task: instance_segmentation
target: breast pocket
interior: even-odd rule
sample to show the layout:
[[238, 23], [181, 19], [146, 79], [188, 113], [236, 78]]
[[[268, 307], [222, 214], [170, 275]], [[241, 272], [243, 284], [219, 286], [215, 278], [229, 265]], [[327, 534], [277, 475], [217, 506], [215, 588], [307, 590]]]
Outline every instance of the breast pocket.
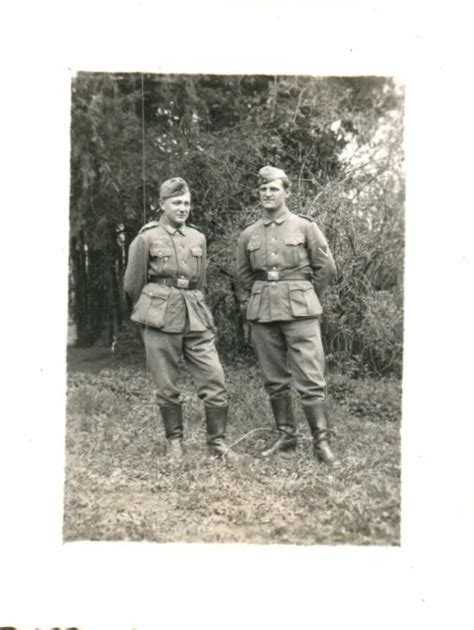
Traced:
[[305, 247], [305, 238], [303, 234], [298, 234], [290, 236], [284, 238], [284, 253], [285, 263], [292, 266], [297, 266], [304, 262], [307, 257]]
[[152, 243], [150, 247], [150, 256], [154, 259], [152, 262], [155, 272], [160, 273], [171, 272], [170, 265], [173, 254], [173, 249], [170, 247]]
[[261, 237], [252, 237], [249, 241], [247, 245], [247, 250], [250, 258], [251, 264], [253, 268], [264, 265], [265, 262], [263, 252], [262, 241]]
[[202, 268], [203, 250], [201, 246], [193, 246], [190, 250], [191, 254], [191, 258], [193, 262], [193, 271], [196, 276], [199, 277]]

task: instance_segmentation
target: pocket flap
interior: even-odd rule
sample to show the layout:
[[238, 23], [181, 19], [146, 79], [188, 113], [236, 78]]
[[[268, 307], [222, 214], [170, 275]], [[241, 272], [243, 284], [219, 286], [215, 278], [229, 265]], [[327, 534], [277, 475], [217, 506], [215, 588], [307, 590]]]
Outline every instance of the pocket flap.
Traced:
[[149, 283], [143, 288], [142, 293], [150, 298], [156, 298], [166, 300], [171, 292], [170, 287], [164, 285], [160, 285], [153, 283]]
[[203, 253], [202, 247], [200, 246], [193, 246], [192, 248], [191, 246], [191, 251], [192, 255], [198, 257], [202, 257]]
[[311, 282], [303, 280], [301, 281], [297, 281], [297, 284], [292, 282], [289, 288], [290, 288], [290, 292], [297, 291], [308, 291], [314, 288]]
[[261, 239], [259, 238], [252, 238], [249, 242], [248, 241], [247, 250], [252, 251], [259, 249], [261, 246]]
[[284, 239], [284, 243], [287, 245], [291, 245], [293, 246], [297, 245], [304, 244], [305, 239], [303, 234], [299, 234], [297, 235], [289, 236]]
[[152, 245], [150, 249], [151, 254], [152, 256], [160, 258], [169, 257], [172, 255], [172, 250], [171, 248], [167, 248], [160, 246], [154, 246]]

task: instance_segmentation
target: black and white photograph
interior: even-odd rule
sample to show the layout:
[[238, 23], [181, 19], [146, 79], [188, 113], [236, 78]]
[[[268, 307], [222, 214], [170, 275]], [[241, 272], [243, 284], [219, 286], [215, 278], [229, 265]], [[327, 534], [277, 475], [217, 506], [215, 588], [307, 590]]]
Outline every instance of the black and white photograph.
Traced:
[[18, 630], [241, 630], [334, 629], [470, 628], [470, 564], [473, 525], [470, 319], [472, 275], [472, 133], [468, 110], [473, 95], [468, 66], [471, 22], [459, 4], [400, 3], [393, 0], [175, 0], [26, 1], [2, 6], [2, 293], [2, 420], [0, 424], [0, 627]]
[[331, 77], [272, 75], [195, 75], [79, 72], [71, 78], [71, 149], [66, 459], [63, 540], [176, 542], [400, 545], [400, 444], [403, 336], [404, 201], [403, 131], [404, 85], [392, 76]]

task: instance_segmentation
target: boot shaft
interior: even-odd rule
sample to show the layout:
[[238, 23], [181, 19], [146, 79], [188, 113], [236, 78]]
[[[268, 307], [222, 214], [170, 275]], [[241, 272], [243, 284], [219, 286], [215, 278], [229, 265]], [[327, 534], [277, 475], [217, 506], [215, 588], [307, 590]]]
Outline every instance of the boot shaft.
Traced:
[[278, 437], [270, 445], [261, 452], [262, 457], [268, 457], [276, 454], [280, 452], [290, 451], [295, 449], [297, 444], [296, 433], [296, 421], [293, 410], [291, 395], [287, 395], [269, 399], [278, 432]]
[[217, 458], [224, 458], [231, 461], [237, 461], [238, 457], [225, 442], [225, 438], [227, 422], [228, 406], [224, 407], [205, 407], [208, 451], [211, 456]]
[[183, 436], [183, 424], [182, 407], [178, 405], [174, 406], [159, 407], [162, 417], [165, 430], [165, 435], [168, 440], [181, 439]]
[[303, 405], [303, 410], [309, 426], [312, 435], [315, 442], [329, 441], [329, 427], [327, 407], [325, 400], [315, 402], [310, 405]]
[[205, 407], [206, 426], [207, 434], [207, 441], [208, 445], [214, 445], [225, 440], [225, 436], [227, 423], [228, 407]]
[[293, 410], [293, 406], [291, 396], [290, 394], [287, 395], [270, 399], [270, 402], [276, 426], [280, 434], [295, 435], [296, 433], [296, 421]]
[[318, 401], [308, 406], [302, 406], [313, 438], [314, 454], [318, 460], [332, 466], [338, 466], [340, 463], [333, 453], [329, 445], [329, 426], [327, 408], [325, 401]]

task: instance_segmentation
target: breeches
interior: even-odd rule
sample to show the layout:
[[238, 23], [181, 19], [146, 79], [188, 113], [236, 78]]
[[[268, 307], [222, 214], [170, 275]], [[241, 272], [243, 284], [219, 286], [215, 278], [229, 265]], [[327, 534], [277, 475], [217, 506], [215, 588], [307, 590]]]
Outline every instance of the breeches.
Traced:
[[321, 339], [320, 323], [318, 318], [296, 320], [265, 323], [251, 322], [251, 333], [252, 343], [258, 358], [265, 389], [271, 398], [275, 398], [288, 394], [292, 381], [301, 398], [302, 404], [308, 404], [325, 398], [324, 359], [324, 352]]
[[208, 407], [221, 407], [227, 405], [227, 396], [224, 373], [216, 350], [214, 334], [209, 330], [201, 332], [168, 333], [152, 328], [142, 328], [142, 337], [145, 345], [147, 365], [153, 379], [156, 388], [158, 405], [163, 406], [179, 405], [180, 392], [176, 385], [179, 374], [179, 361], [182, 355], [187, 364], [197, 391], [198, 396]]

